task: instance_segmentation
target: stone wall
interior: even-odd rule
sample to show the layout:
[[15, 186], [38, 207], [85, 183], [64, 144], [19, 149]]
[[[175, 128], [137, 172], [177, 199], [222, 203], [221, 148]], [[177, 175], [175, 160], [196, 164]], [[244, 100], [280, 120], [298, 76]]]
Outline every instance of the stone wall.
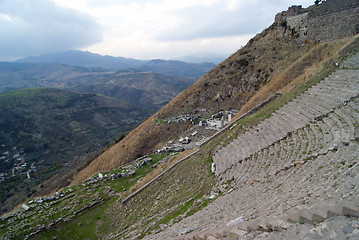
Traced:
[[359, 6], [359, 0], [328, 0], [324, 2], [317, 6], [314, 6], [309, 10], [311, 17], [315, 17], [328, 14], [335, 12], [339, 12], [347, 9], [351, 9]]
[[277, 14], [275, 20], [275, 24], [280, 28], [284, 29], [283, 34], [283, 38], [287, 40], [289, 39], [298, 43], [302, 43], [309, 40], [313, 42], [326, 41], [352, 36], [359, 33], [359, 0], [328, 0], [322, 3], [317, 6], [313, 6], [307, 9], [304, 9], [300, 6], [292, 6], [287, 11]]
[[352, 36], [359, 33], [359, 5], [358, 7], [347, 9], [332, 13], [323, 15], [319, 15], [315, 17], [308, 19], [308, 26], [307, 39], [314, 41], [328, 41], [345, 37]]

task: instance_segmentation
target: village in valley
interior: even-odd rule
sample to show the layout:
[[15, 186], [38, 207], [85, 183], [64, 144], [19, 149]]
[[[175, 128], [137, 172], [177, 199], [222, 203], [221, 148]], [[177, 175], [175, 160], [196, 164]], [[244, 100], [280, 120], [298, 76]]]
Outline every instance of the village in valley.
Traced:
[[35, 162], [30, 162], [30, 163], [26, 161], [26, 155], [24, 151], [21, 147], [10, 147], [5, 144], [1, 144], [0, 149], [0, 182], [4, 182], [7, 178], [16, 176], [17, 175], [22, 174], [26, 175], [27, 179], [31, 179], [31, 172], [37, 172], [37, 167]]

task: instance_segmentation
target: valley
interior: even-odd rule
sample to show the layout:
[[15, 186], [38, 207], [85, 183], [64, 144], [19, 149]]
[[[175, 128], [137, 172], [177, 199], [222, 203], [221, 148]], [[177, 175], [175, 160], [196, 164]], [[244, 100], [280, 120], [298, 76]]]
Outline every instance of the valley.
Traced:
[[[54, 135], [61, 140], [61, 132], [71, 134], [62, 140], [75, 139], [78, 133], [101, 132], [125, 121], [122, 117], [134, 124], [131, 130], [114, 140], [99, 152], [88, 152], [88, 157], [78, 154], [71, 166], [67, 156], [58, 172], [63, 175], [67, 162], [74, 171], [63, 185], [50, 178], [45, 184], [54, 184], [46, 194], [32, 196], [18, 203], [18, 207], [0, 217], [0, 231], [1, 239], [172, 239], [180, 240], [279, 239], [357, 239], [359, 235], [358, 157], [359, 153], [359, 43], [358, 20], [359, 4], [357, 0], [329, 0], [317, 2], [308, 8], [293, 6], [275, 16], [274, 23], [250, 40], [247, 44], [200, 78], [191, 85], [181, 69], [182, 63], [173, 65], [178, 75], [168, 80], [161, 75], [172, 68], [159, 60], [147, 62], [142, 66], [152, 66], [163, 73], [155, 73], [148, 69], [108, 70], [94, 74], [92, 69], [87, 79], [83, 78], [85, 72], [70, 77], [63, 90], [42, 88], [3, 93], [7, 116], [19, 116], [11, 111], [20, 105], [26, 117], [32, 110], [27, 106], [39, 100], [31, 91], [44, 91], [46, 106], [53, 101], [50, 97], [59, 91], [58, 106], [71, 102], [69, 110], [42, 107], [40, 113], [53, 111], [48, 118], [61, 127], [67, 119], [72, 120]], [[9, 162], [9, 169], [15, 167], [14, 162], [21, 157], [28, 165], [33, 162], [37, 172], [44, 163], [31, 160], [29, 149], [7, 141], [2, 146], [4, 160]], [[53, 146], [43, 144], [42, 128], [38, 118], [26, 119], [2, 123], [17, 126], [25, 140], [30, 139], [29, 132], [21, 130], [28, 125], [37, 131], [31, 138], [35, 142], [30, 150]], [[92, 115], [91, 110], [116, 107], [120, 108], [117, 121], [106, 121], [114, 118], [113, 111], [102, 112], [105, 116]], [[33, 169], [29, 174], [22, 174], [22, 185], [37, 176]], [[104, 94], [124, 96], [124, 101], [89, 92], [94, 89]], [[160, 100], [155, 97], [162, 94], [155, 90], [162, 90], [169, 100]], [[94, 136], [87, 138], [82, 137], [85, 145], [93, 142]], [[74, 146], [60, 154], [73, 154]], [[143, 107], [149, 114], [141, 120]], [[139, 77], [141, 83], [133, 83], [133, 76]], [[137, 95], [133, 89], [145, 91]], [[137, 96], [149, 96], [140, 101]], [[55, 149], [64, 148], [59, 142]], [[5, 132], [2, 138], [13, 135]], [[8, 95], [16, 96], [11, 102]], [[87, 163], [78, 168], [80, 161]], [[4, 181], [11, 176], [9, 170]], [[166, 92], [166, 86], [174, 92]], [[76, 133], [67, 133], [68, 128]], [[173, 93], [182, 88], [177, 95]]]
[[[126, 102], [111, 98], [94, 94], [79, 94], [55, 89], [38, 88], [21, 90], [0, 94], [0, 138], [2, 143], [0, 168], [5, 180], [0, 184], [2, 205], [1, 210], [6, 211], [18, 204], [28, 197], [39, 192], [45, 193], [60, 185], [65, 185], [74, 170], [84, 165], [89, 159], [83, 155], [99, 154], [101, 150], [135, 127], [146, 117], [148, 113]], [[61, 173], [61, 177], [57, 176], [56, 180], [51, 178]], [[45, 183], [50, 177], [50, 182]], [[15, 180], [17, 184], [13, 185]]]
[[[193, 64], [176, 61], [157, 60], [152, 62], [121, 58], [113, 58], [80, 51], [67, 51], [36, 57], [32, 57], [13, 62], [0, 62], [0, 130], [1, 154], [0, 171], [1, 175], [0, 196], [3, 205], [0, 212], [7, 212], [30, 196], [48, 193], [67, 185], [73, 175], [84, 167], [104, 150], [120, 140], [130, 131], [137, 126], [144, 120], [167, 103], [183, 90], [191, 85], [200, 74], [204, 74], [214, 64]], [[161, 70], [169, 68], [165, 72], [175, 76], [168, 76], [150, 70]], [[130, 67], [142, 67], [146, 67], [146, 73], [139, 69], [126, 69]], [[21, 153], [21, 160], [12, 157]], [[19, 149], [19, 153], [11, 152], [12, 149]]]

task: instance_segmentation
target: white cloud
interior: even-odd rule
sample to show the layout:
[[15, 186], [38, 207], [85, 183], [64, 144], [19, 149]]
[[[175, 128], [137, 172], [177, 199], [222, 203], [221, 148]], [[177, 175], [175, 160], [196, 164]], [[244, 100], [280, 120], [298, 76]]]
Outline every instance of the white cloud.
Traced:
[[1, 58], [6, 59], [11, 59], [31, 55], [67, 49], [74, 49], [84, 47], [97, 42], [101, 41], [101, 33], [99, 25], [87, 14], [79, 12], [73, 9], [61, 7], [57, 6], [54, 2], [46, 0], [34, 0], [30, 1], [24, 0], [2, 0], [0, 3], [0, 46]]
[[[19, 37], [30, 36], [28, 29], [30, 24], [31, 31], [42, 37], [29, 37], [40, 41], [40, 39], [53, 39], [71, 32], [72, 37], [66, 37], [67, 41], [53, 41], [63, 48], [75, 48], [109, 55], [142, 58], [171, 58], [203, 51], [208, 52], [232, 53], [246, 43], [250, 37], [261, 31], [273, 22], [275, 14], [286, 9], [293, 4], [299, 5], [297, 0], [275, 0], [271, 1], [255, 0], [122, 0], [54, 0], [57, 6], [50, 0], [32, 0], [30, 5], [28, 0], [2, 0], [0, 4], [0, 23], [9, 22], [17, 22]], [[12, 11], [1, 11], [3, 2], [9, 4], [15, 2], [15, 9], [22, 10], [17, 15]], [[3, 27], [0, 34], [10, 31], [14, 38], [15, 33]], [[312, 0], [301, 0], [303, 5], [312, 4]], [[33, 12], [29, 14], [22, 5], [26, 5]], [[5, 24], [5, 27], [14, 28], [11, 24]], [[49, 30], [49, 27], [57, 30], [57, 32]], [[77, 45], [73, 43], [78, 39]], [[35, 19], [34, 15], [40, 16]]]
[[[105, 29], [104, 41], [85, 49], [99, 53], [130, 57], [145, 58], [168, 58], [190, 54], [199, 51], [224, 51], [228, 53], [234, 52], [249, 40], [249, 36], [253, 36], [267, 27], [273, 22], [275, 14], [296, 3], [292, 0], [263, 1], [255, 0], [248, 1], [242, 0], [180, 0], [124, 1], [107, 0], [99, 6], [94, 7], [93, 0], [87, 3], [87, 10]], [[219, 41], [226, 46], [219, 48], [217, 43]], [[106, 6], [106, 1], [112, 3]], [[203, 46], [203, 42], [209, 43]]]

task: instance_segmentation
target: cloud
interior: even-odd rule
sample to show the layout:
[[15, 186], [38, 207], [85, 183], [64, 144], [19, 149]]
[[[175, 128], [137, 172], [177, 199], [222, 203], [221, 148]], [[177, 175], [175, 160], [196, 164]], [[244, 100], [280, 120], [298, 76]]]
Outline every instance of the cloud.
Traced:
[[196, 4], [175, 10], [169, 14], [178, 19], [178, 23], [175, 27], [159, 33], [156, 39], [163, 41], [191, 40], [196, 39], [211, 38], [235, 36], [250, 34], [255, 34], [261, 31], [267, 27], [273, 22], [275, 14], [289, 7], [288, 2], [294, 2], [296, 1], [274, 0], [276, 1], [244, 0], [212, 0], [210, 4], [205, 4], [200, 2]]
[[[104, 37], [102, 42], [83, 49], [111, 55], [140, 58], [171, 58], [200, 51], [209, 52], [218, 50], [222, 53], [233, 53], [248, 41], [252, 37], [273, 23], [275, 14], [286, 9], [293, 4], [298, 4], [297, 0], [275, 0], [271, 1], [255, 0], [152, 0], [106, 0], [102, 1], [90, 0], [58, 0], [70, 7], [85, 9], [104, 27]], [[312, 2], [312, 0], [301, 0], [301, 2]]]
[[35, 55], [67, 49], [76, 49], [88, 46], [102, 40], [102, 29], [90, 15], [76, 10], [60, 6], [49, 0], [2, 0], [0, 3], [0, 50], [2, 60], [19, 58], [24, 56]]
[[196, 52], [208, 52], [233, 53], [248, 41], [252, 37], [273, 23], [275, 14], [286, 9], [290, 6], [302, 4], [306, 7], [314, 2], [313, 0], [274, 0], [270, 1], [254, 0], [112, 0], [0, 0], [0, 45], [1, 57], [34, 55], [66, 49], [79, 49], [104, 54], [145, 59], [156, 58], [171, 58], [192, 54]]

